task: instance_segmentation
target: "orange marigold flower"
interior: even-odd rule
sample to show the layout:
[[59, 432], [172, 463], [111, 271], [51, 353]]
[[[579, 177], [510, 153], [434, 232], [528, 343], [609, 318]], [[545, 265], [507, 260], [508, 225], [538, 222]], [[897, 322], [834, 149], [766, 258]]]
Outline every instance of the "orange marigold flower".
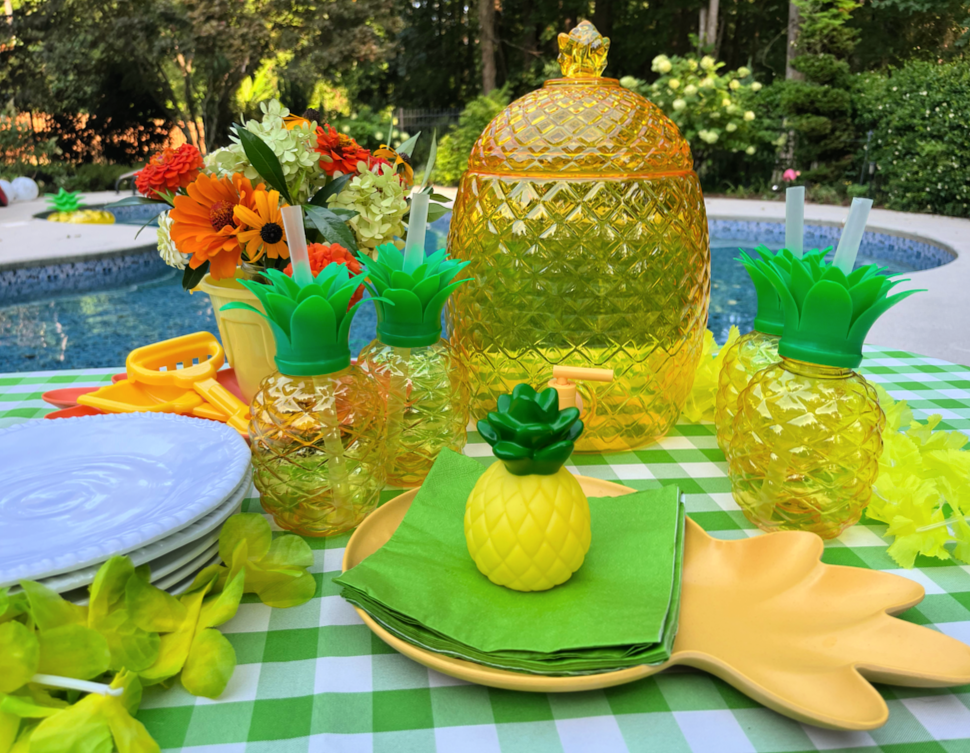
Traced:
[[255, 190], [252, 206], [237, 205], [234, 210], [234, 217], [239, 226], [235, 232], [241, 245], [245, 246], [247, 260], [252, 263], [262, 258], [264, 254], [271, 258], [289, 258], [289, 254], [284, 227], [280, 210], [280, 194], [276, 191], [267, 191], [262, 188]]
[[181, 188], [185, 188], [196, 179], [204, 165], [203, 159], [198, 149], [190, 144], [184, 144], [176, 149], [166, 149], [154, 155], [146, 166], [136, 176], [136, 187], [140, 193], [151, 199], [160, 199], [159, 192], [174, 192]]
[[[315, 276], [331, 263], [338, 263], [346, 266], [352, 277], [358, 274], [363, 270], [360, 262], [352, 253], [338, 243], [327, 244], [311, 243], [307, 247], [312, 272]], [[361, 285], [350, 299], [348, 310], [362, 299], [365, 286]], [[291, 262], [283, 271], [292, 278], [293, 272], [293, 266]]]
[[317, 127], [317, 146], [316, 151], [321, 155], [320, 167], [327, 175], [332, 177], [338, 171], [345, 174], [356, 174], [358, 161], [367, 162], [370, 157], [370, 152], [359, 145], [351, 136], [337, 132], [329, 123]]
[[240, 174], [222, 178], [201, 174], [187, 188], [187, 195], [176, 196], [170, 215], [172, 222], [171, 237], [180, 252], [192, 255], [188, 265], [192, 268], [199, 268], [206, 260], [210, 262], [210, 273], [214, 279], [233, 278], [241, 256], [242, 249], [236, 233], [237, 228], [233, 210], [238, 206], [252, 206], [254, 189], [250, 181]]

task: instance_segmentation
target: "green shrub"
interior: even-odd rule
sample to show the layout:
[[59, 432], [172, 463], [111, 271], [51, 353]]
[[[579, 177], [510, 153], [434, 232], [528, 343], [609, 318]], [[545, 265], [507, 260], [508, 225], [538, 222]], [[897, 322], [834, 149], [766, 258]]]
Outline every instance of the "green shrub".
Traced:
[[0, 115], [0, 177], [11, 178], [23, 175], [36, 178], [39, 170], [60, 154], [55, 138], [43, 139], [35, 134], [29, 119], [19, 117], [15, 110], [9, 109]]
[[67, 174], [55, 177], [53, 189], [62, 187], [66, 190], [86, 192], [113, 190], [117, 179], [122, 175], [137, 168], [127, 165], [96, 163], [87, 163], [76, 166], [72, 170], [69, 166]]
[[435, 182], [444, 185], [457, 185], [468, 164], [468, 158], [475, 143], [492, 119], [502, 111], [511, 102], [508, 92], [504, 87], [472, 100], [461, 113], [458, 125], [441, 138], [438, 147], [434, 176]]
[[620, 83], [648, 98], [672, 120], [690, 144], [698, 172], [703, 174], [705, 165], [718, 153], [753, 155], [765, 147], [753, 105], [763, 85], [754, 81], [750, 69], [743, 67], [735, 71], [719, 72], [725, 65], [708, 56], [698, 59], [692, 54], [684, 57], [660, 55], [653, 60], [652, 69], [661, 76], [650, 85], [634, 77], [624, 77]]
[[365, 105], [349, 116], [335, 119], [329, 122], [335, 129], [352, 137], [363, 147], [373, 150], [378, 148], [382, 144], [396, 145], [408, 138], [410, 134], [404, 134], [392, 124], [392, 117], [389, 110], [378, 112]]
[[913, 61], [886, 76], [868, 75], [859, 93], [860, 119], [863, 125], [873, 130], [871, 159], [876, 162], [879, 197], [892, 209], [970, 217], [970, 90], [970, 60], [948, 63]]

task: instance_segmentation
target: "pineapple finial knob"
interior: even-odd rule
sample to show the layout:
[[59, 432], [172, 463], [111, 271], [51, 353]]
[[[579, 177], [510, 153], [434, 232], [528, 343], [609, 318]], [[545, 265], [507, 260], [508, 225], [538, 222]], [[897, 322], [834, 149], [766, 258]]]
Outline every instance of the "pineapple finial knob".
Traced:
[[583, 20], [568, 34], [560, 33], [558, 37], [559, 53], [557, 60], [564, 76], [570, 78], [599, 77], [605, 68], [611, 40], [602, 36], [591, 22]]

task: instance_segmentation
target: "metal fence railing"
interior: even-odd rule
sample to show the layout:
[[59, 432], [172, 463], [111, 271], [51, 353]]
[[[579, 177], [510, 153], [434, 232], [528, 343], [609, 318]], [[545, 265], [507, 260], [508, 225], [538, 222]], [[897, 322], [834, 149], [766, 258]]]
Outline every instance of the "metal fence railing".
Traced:
[[420, 131], [429, 133], [435, 130], [440, 135], [449, 128], [457, 124], [461, 113], [460, 109], [443, 108], [435, 109], [415, 109], [397, 108], [396, 113], [398, 121], [398, 128], [403, 131], [412, 134]]

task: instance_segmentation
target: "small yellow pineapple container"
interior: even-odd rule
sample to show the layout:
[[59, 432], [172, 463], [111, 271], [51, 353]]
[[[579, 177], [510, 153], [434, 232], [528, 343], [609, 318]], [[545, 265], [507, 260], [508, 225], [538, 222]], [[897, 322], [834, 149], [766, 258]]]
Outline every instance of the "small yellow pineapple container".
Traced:
[[687, 142], [658, 106], [603, 75], [610, 43], [586, 20], [559, 38], [561, 77], [513, 102], [489, 124], [473, 149], [455, 201], [447, 247], [455, 258], [468, 262], [473, 282], [456, 290], [448, 307], [452, 343], [470, 370], [471, 415], [483, 415], [495, 408], [497, 398], [518, 383], [540, 384], [556, 364], [613, 369], [614, 383], [591, 385], [584, 433], [577, 441], [577, 451], [619, 451], [643, 446], [662, 437], [676, 421], [690, 392], [706, 331], [710, 284], [710, 252], [705, 206]]
[[784, 308], [786, 324], [778, 346], [779, 362], [758, 372], [739, 396], [727, 456], [733, 496], [748, 519], [764, 531], [799, 530], [815, 532], [823, 538], [833, 538], [858, 521], [870, 500], [877, 473], [885, 419], [874, 390], [855, 369], [861, 363], [863, 341], [878, 316], [915, 291], [887, 295], [896, 283], [871, 264], [846, 274], [840, 266], [825, 264], [817, 254], [791, 260], [790, 271], [761, 258], [751, 263], [775, 287]]
[[377, 311], [377, 338], [364, 348], [358, 357], [359, 367], [373, 379], [387, 407], [387, 484], [406, 487], [419, 485], [427, 475], [440, 452], [445, 448], [460, 452], [465, 445], [468, 420], [468, 390], [467, 371], [447, 340], [442, 338], [441, 315], [445, 303], [452, 292], [470, 279], [454, 280], [467, 264], [450, 259], [444, 249], [427, 256], [423, 250], [429, 194], [423, 192], [413, 195], [407, 241], [403, 253], [392, 244], [378, 246], [376, 259], [362, 257]]
[[558, 367], [550, 387], [539, 393], [524, 383], [498, 398], [497, 408], [476, 426], [500, 462], [493, 463], [477, 482], [466, 503], [464, 527], [469, 553], [480, 571], [494, 583], [518, 591], [544, 591], [566, 582], [582, 565], [591, 540], [589, 503], [576, 478], [563, 467], [583, 429], [573, 378], [609, 381], [613, 375], [607, 371]]
[[366, 274], [351, 277], [346, 265], [331, 263], [314, 277], [311, 273], [303, 239], [303, 261], [299, 261], [297, 234], [302, 235], [302, 207], [283, 208], [295, 271], [293, 279], [279, 270], [267, 269], [261, 273], [266, 281], [239, 281], [258, 298], [266, 314], [245, 303], [228, 303], [223, 308], [252, 310], [268, 319], [276, 344], [275, 361], [278, 371], [264, 379], [252, 401], [249, 430], [255, 486], [260, 492], [262, 505], [281, 528], [307, 536], [334, 536], [356, 527], [377, 505], [385, 480], [385, 407], [375, 382], [351, 363], [348, 339], [351, 321], [362, 300], [350, 308], [350, 299], [363, 282]]

